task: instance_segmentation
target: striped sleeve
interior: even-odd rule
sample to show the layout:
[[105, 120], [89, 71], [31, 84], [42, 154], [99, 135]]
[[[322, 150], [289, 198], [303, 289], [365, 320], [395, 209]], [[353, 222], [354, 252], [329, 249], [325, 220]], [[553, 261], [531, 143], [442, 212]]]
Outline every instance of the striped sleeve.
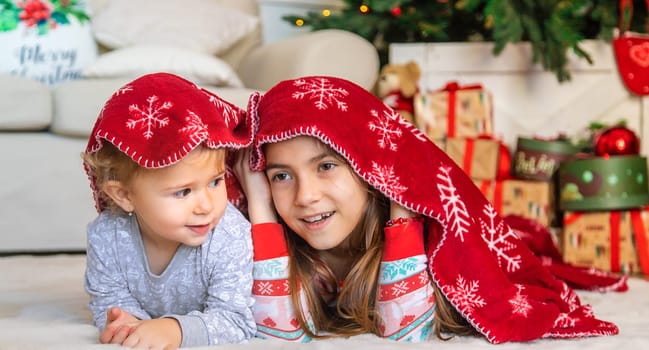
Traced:
[[282, 225], [275, 223], [265, 223], [252, 225], [252, 233], [254, 249], [254, 255], [253, 276], [254, 280], [253, 293], [255, 300], [253, 311], [257, 327], [257, 337], [275, 339], [296, 342], [307, 342], [311, 340], [300, 327], [291, 300], [288, 279], [288, 253]]
[[381, 331], [383, 337], [404, 342], [419, 342], [427, 339], [431, 331], [431, 327], [434, 316], [435, 304], [433, 289], [430, 276], [428, 271], [423, 239], [423, 223], [413, 221], [385, 228], [385, 245], [383, 259], [381, 266], [378, 307], [382, 320]]

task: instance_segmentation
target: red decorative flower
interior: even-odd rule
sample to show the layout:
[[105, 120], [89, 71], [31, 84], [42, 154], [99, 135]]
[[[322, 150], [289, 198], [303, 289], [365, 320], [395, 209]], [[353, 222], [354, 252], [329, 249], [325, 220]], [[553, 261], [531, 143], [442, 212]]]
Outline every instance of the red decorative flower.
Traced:
[[37, 0], [28, 0], [21, 2], [17, 3], [17, 6], [22, 9], [19, 15], [19, 19], [24, 22], [29, 28], [47, 20], [51, 17], [51, 15], [53, 8], [50, 3]]

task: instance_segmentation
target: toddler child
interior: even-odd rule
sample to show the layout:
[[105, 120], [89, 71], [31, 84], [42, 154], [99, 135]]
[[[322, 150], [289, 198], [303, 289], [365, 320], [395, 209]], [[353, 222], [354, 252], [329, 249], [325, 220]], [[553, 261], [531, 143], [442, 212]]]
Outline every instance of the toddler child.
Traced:
[[249, 223], [227, 199], [226, 180], [226, 151], [250, 146], [253, 132], [247, 123], [245, 112], [215, 95], [178, 76], [165, 73], [156, 73], [140, 77], [117, 90], [105, 104], [98, 117], [83, 156], [85, 169], [89, 177], [99, 216], [88, 225], [85, 288], [90, 297], [89, 305], [95, 324], [100, 330], [99, 342], [141, 348], [171, 348], [243, 342], [255, 335], [255, 325], [252, 313], [252, 249]]

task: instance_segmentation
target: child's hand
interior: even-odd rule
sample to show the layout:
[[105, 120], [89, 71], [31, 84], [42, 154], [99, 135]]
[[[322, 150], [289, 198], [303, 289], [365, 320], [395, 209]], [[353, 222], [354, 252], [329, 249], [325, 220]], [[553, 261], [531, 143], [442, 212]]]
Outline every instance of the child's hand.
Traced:
[[390, 219], [404, 218], [408, 218], [415, 217], [418, 215], [416, 213], [409, 210], [403, 207], [397, 203], [391, 200], [390, 205]]
[[272, 201], [272, 197], [268, 180], [263, 172], [254, 172], [249, 169], [249, 149], [238, 151], [237, 153], [233, 170], [240, 184], [248, 202], [248, 212], [250, 220], [252, 224], [271, 222], [277, 222], [277, 219]]
[[107, 320], [106, 325], [99, 337], [100, 343], [109, 344], [107, 343], [116, 344], [121, 344], [133, 329], [129, 325], [138, 321], [138, 319], [128, 312], [118, 307], [111, 307], [107, 312]]
[[123, 346], [141, 349], [176, 349], [180, 346], [182, 338], [182, 334], [180, 326], [176, 320], [171, 318], [160, 318], [156, 319], [139, 321], [133, 325], [133, 329], [126, 339], [120, 344]]

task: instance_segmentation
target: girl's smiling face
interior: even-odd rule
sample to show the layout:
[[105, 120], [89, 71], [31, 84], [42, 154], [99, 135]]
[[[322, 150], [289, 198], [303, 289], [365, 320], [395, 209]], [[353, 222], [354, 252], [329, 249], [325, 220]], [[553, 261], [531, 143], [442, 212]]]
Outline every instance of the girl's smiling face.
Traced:
[[307, 136], [299, 136], [288, 140], [265, 145], [266, 173], [269, 181], [273, 199], [277, 212], [292, 230], [316, 250], [328, 250], [337, 247], [346, 240], [362, 218], [368, 202], [368, 186], [358, 178], [348, 164], [328, 147], [315, 138]]

